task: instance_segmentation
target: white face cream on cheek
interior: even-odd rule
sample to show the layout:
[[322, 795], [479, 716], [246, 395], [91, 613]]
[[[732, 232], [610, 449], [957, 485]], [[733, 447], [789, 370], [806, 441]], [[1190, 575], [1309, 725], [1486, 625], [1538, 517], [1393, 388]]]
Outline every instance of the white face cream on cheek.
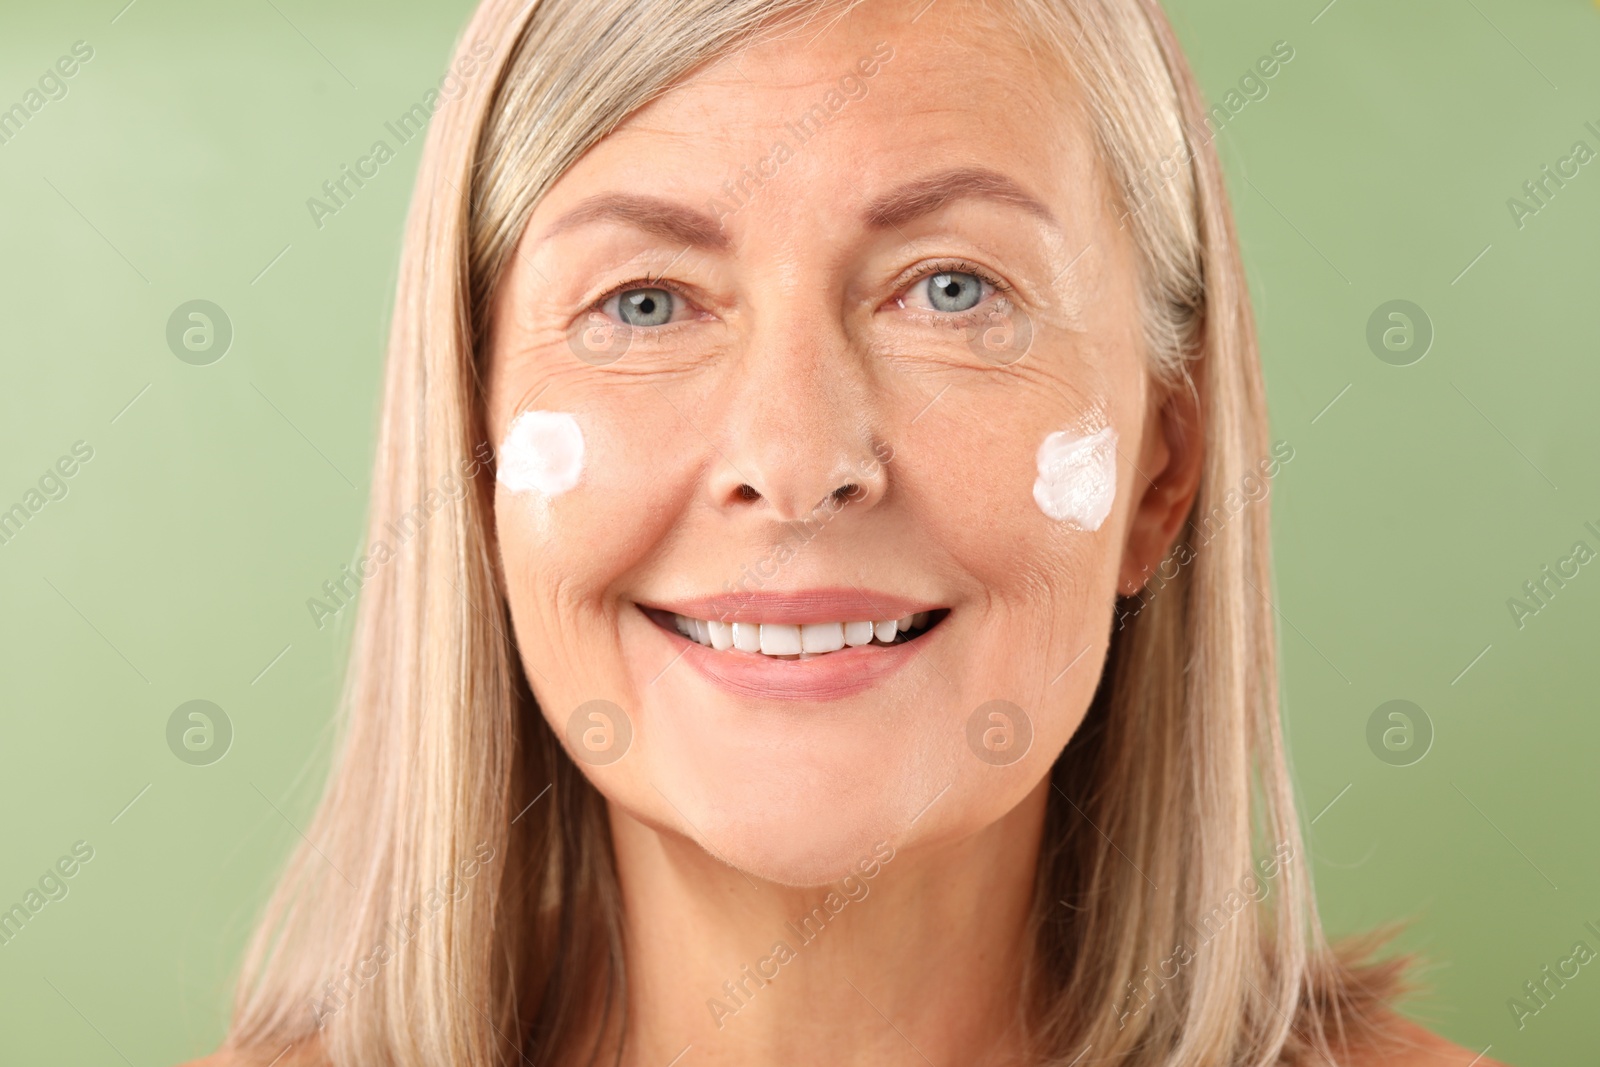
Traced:
[[577, 485], [582, 472], [584, 456], [584, 438], [575, 418], [568, 413], [540, 410], [525, 411], [514, 419], [500, 447], [498, 458], [497, 481], [513, 492], [531, 492], [556, 497]]
[[1034, 500], [1047, 517], [1071, 524], [1085, 531], [1098, 530], [1111, 510], [1116, 494], [1116, 432], [1107, 426], [1096, 432], [1082, 437], [1068, 431], [1058, 431], [1047, 436], [1037, 452], [1037, 478], [1033, 487]]

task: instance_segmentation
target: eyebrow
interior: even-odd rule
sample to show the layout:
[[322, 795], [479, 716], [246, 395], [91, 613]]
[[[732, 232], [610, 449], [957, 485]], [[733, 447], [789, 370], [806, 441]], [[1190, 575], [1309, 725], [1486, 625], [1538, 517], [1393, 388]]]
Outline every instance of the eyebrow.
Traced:
[[572, 228], [596, 222], [618, 222], [689, 247], [725, 251], [730, 248], [730, 240], [714, 217], [663, 198], [628, 193], [609, 193], [588, 198], [559, 218], [547, 230], [544, 237], [549, 238]]
[[[874, 199], [863, 212], [867, 225], [876, 228], [892, 228], [938, 210], [958, 200], [970, 198], [985, 199], [1016, 206], [1059, 228], [1060, 222], [1048, 207], [1009, 177], [986, 167], [963, 167], [950, 169], [907, 182]], [[556, 220], [545, 232], [546, 239], [577, 227], [598, 222], [617, 222], [689, 247], [721, 251], [730, 250], [731, 241], [716, 218], [661, 197], [626, 193], [606, 193], [586, 199]]]
[[878, 228], [891, 228], [938, 210], [956, 201], [967, 198], [987, 199], [1018, 207], [1055, 226], [1060, 227], [1059, 221], [1045, 204], [1030, 194], [1019, 184], [1003, 174], [985, 167], [964, 167], [950, 169], [908, 182], [873, 200], [864, 214], [867, 225]]

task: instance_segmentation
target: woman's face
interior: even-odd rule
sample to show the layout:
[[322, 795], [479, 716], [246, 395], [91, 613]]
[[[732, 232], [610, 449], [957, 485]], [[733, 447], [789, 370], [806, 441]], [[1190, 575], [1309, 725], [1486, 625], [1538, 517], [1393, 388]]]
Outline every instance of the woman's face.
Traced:
[[499, 550], [518, 644], [542, 712], [615, 811], [699, 843], [737, 868], [790, 885], [838, 879], [884, 839], [899, 847], [950, 840], [993, 825], [1036, 787], [1081, 720], [1100, 675], [1115, 599], [1170, 543], [1173, 507], [1153, 485], [1171, 459], [1142, 356], [1132, 253], [1068, 83], [1004, 29], [979, 32], [980, 15], [917, 3], [862, 7], [824, 31], [753, 48], [715, 63], [639, 112], [575, 163], [536, 207], [496, 298], [488, 393], [488, 428], [500, 445], [495, 510]]

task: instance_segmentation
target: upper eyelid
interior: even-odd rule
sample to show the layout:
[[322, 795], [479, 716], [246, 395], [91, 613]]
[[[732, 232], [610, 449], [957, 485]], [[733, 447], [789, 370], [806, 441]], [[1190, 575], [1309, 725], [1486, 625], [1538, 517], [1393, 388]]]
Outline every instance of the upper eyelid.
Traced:
[[1007, 298], [1013, 291], [1013, 287], [1002, 279], [998, 273], [966, 260], [955, 259], [951, 260], [936, 260], [913, 267], [909, 276], [896, 285], [887, 303], [897, 305], [906, 313], [920, 315], [928, 313], [928, 309], [905, 306], [904, 300], [915, 286], [940, 273], [946, 272], [971, 274], [990, 286], [994, 291], [989, 297], [973, 307], [961, 312], [932, 312], [942, 319], [953, 319], [972, 314], [985, 304], [997, 298]]
[[592, 310], [597, 310], [613, 297], [632, 290], [641, 289], [662, 289], [695, 304], [694, 299], [681, 284], [662, 278], [636, 278], [607, 289], [588, 306]]
[[991, 285], [997, 292], [1008, 293], [1013, 289], [998, 273], [966, 260], [956, 259], [935, 260], [914, 266], [902, 275], [902, 280], [898, 281], [894, 290], [896, 296], [902, 295], [918, 282], [940, 273], [964, 273], [972, 275]]

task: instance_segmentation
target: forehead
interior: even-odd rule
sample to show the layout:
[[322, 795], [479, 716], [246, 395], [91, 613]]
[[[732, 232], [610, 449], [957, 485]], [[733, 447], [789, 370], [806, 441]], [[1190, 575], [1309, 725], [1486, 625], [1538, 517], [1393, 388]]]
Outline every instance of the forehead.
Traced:
[[829, 15], [715, 59], [640, 110], [589, 151], [560, 184], [586, 186], [603, 174], [626, 180], [649, 180], [661, 194], [679, 193], [701, 199], [719, 192], [738, 198], [755, 184], [774, 186], [797, 201], [860, 202], [871, 192], [925, 171], [977, 165], [1002, 172], [1063, 215], [1079, 214], [1099, 173], [1073, 82], [1061, 57], [1019, 31], [995, 11], [965, 0], [862, 5], [842, 15]]

